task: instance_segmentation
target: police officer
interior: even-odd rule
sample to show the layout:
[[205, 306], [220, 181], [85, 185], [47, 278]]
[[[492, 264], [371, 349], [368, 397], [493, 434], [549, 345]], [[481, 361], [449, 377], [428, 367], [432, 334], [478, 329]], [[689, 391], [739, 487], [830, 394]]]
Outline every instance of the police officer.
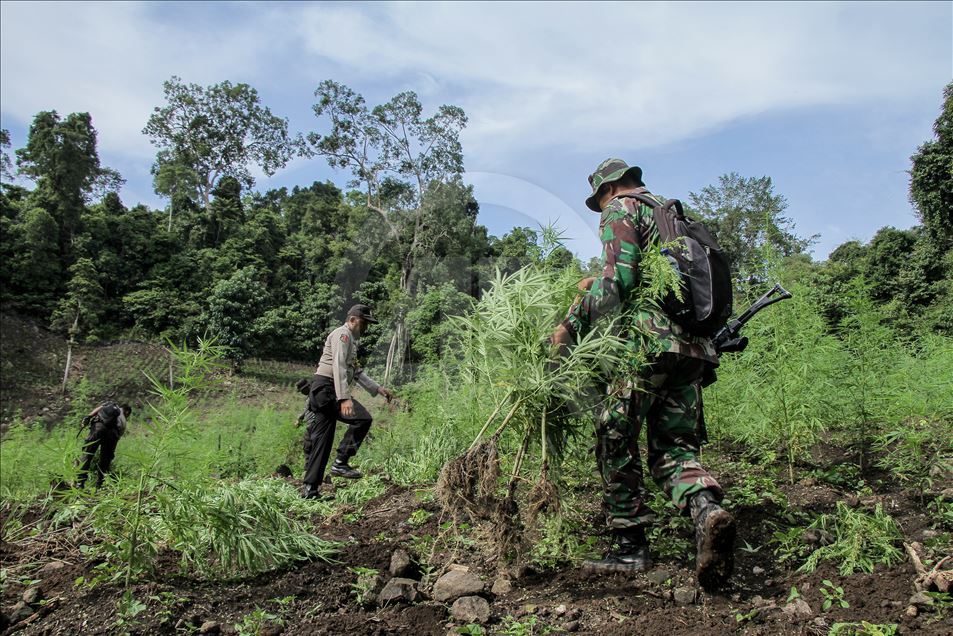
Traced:
[[345, 324], [332, 331], [326, 340], [320, 362], [312, 380], [308, 403], [307, 456], [302, 497], [317, 498], [330, 455], [337, 420], [348, 424], [348, 429], [337, 449], [337, 456], [331, 467], [331, 474], [355, 480], [363, 475], [349, 465], [349, 459], [355, 455], [367, 434], [372, 422], [371, 414], [352, 395], [352, 386], [356, 383], [373, 395], [383, 395], [389, 402], [394, 395], [370, 378], [358, 365], [356, 359], [359, 338], [365, 333], [368, 324], [376, 323], [367, 305], [359, 304], [353, 306], [348, 312]]
[[638, 311], [630, 303], [643, 283], [639, 270], [643, 252], [658, 248], [659, 232], [650, 207], [626, 194], [650, 195], [642, 180], [642, 170], [619, 159], [608, 159], [600, 164], [589, 178], [593, 193], [586, 201], [587, 207], [601, 214], [600, 233], [603, 244], [602, 274], [581, 286], [589, 290], [574, 303], [566, 319], [555, 331], [551, 340], [562, 349], [590, 330], [594, 322], [608, 314], [624, 311], [630, 346], [649, 361], [635, 381], [620, 377], [609, 384], [607, 403], [597, 429], [597, 460], [604, 484], [603, 504], [615, 545], [605, 559], [585, 562], [584, 568], [595, 571], [642, 571], [651, 566], [646, 530], [655, 519], [647, 503], [639, 445], [641, 428], [646, 427], [650, 473], [679, 509], [692, 516], [696, 532], [696, 575], [704, 588], [716, 587], [730, 575], [733, 565], [734, 519], [718, 505], [723, 496], [721, 486], [698, 462], [699, 443], [695, 427], [702, 414], [698, 384], [703, 375], [719, 362], [710, 338], [691, 336], [661, 310], [646, 306]]

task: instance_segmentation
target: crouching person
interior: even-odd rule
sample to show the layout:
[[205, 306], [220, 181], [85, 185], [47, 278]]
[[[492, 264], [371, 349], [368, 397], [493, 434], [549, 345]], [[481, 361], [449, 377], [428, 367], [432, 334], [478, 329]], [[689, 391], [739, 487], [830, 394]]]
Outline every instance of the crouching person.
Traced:
[[125, 433], [128, 418], [131, 414], [131, 407], [127, 404], [118, 405], [112, 402], [107, 402], [97, 407], [81, 420], [84, 426], [88, 425], [90, 430], [84, 442], [82, 463], [77, 482], [79, 489], [84, 487], [97, 451], [99, 455], [99, 460], [97, 466], [97, 487], [102, 486], [105, 476], [109, 472], [115, 453], [119, 438]]
[[330, 469], [332, 475], [355, 479], [362, 477], [360, 472], [349, 465], [350, 460], [357, 452], [366, 437], [373, 420], [367, 409], [351, 395], [352, 386], [356, 383], [373, 395], [382, 394], [388, 401], [394, 396], [389, 390], [380, 386], [359, 367], [356, 360], [359, 339], [365, 332], [368, 324], [377, 322], [366, 305], [356, 305], [349, 310], [345, 324], [331, 332], [326, 340], [320, 362], [311, 383], [306, 420], [308, 424], [305, 447], [307, 455], [302, 496], [306, 498], [318, 498], [333, 443], [337, 421], [346, 422], [348, 429], [337, 449], [337, 456]]

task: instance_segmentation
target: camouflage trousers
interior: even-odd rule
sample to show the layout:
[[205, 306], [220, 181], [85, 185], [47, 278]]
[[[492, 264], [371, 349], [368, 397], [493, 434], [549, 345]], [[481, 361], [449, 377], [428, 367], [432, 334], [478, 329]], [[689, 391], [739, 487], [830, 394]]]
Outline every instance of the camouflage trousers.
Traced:
[[597, 462], [604, 484], [603, 505], [609, 525], [615, 530], [650, 524], [656, 518], [646, 502], [648, 495], [644, 485], [643, 467], [639, 449], [639, 440], [644, 423], [646, 429], [648, 465], [653, 478], [680, 510], [685, 510], [690, 496], [703, 489], [711, 490], [719, 499], [723, 493], [716, 480], [704, 470], [698, 460], [699, 444], [695, 427], [701, 415], [700, 389], [698, 384], [708, 362], [680, 355], [662, 353], [635, 383], [621, 382], [609, 387], [607, 403], [597, 426]]

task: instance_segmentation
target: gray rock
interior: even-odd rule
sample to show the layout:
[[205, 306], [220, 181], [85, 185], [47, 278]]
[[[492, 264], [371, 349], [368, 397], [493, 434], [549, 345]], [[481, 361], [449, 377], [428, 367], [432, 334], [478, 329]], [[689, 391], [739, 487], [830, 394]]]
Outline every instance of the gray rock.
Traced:
[[917, 607], [919, 609], [923, 609], [933, 605], [933, 599], [923, 592], [917, 592], [908, 601], [909, 605]]
[[476, 574], [470, 572], [450, 571], [438, 579], [434, 585], [433, 592], [433, 599], [442, 602], [450, 602], [464, 596], [478, 595], [484, 591], [484, 584]]
[[563, 629], [567, 632], [575, 632], [579, 630], [580, 624], [578, 620], [573, 620], [568, 622], [563, 625]]
[[412, 603], [418, 601], [421, 597], [417, 587], [417, 581], [410, 579], [396, 577], [389, 580], [378, 596], [378, 604], [383, 605], [401, 602], [408, 602]]
[[803, 532], [800, 539], [805, 543], [812, 546], [826, 546], [831, 544], [834, 542], [834, 538], [831, 533], [821, 529], [808, 529]]
[[765, 569], [758, 566], [756, 566], [752, 569], [752, 573], [757, 576], [759, 576], [765, 573]]
[[809, 605], [802, 599], [798, 598], [787, 604], [782, 610], [783, 613], [795, 620], [806, 620], [811, 617], [813, 613]]
[[694, 603], [696, 596], [696, 591], [691, 588], [681, 587], [675, 589], [673, 594], [676, 604], [684, 606], [685, 605], [690, 605]]
[[221, 626], [217, 621], [204, 621], [200, 627], [199, 632], [203, 634], [218, 634], [221, 630]]
[[48, 575], [60, 570], [66, 567], [66, 563], [59, 561], [51, 561], [45, 565], [39, 570], [40, 574]]
[[663, 585], [664, 583], [672, 578], [672, 573], [664, 569], [656, 569], [646, 574], [646, 578], [651, 582], [657, 585]]
[[552, 613], [556, 616], [563, 616], [567, 611], [565, 604], [561, 604], [554, 608]]
[[465, 596], [457, 599], [453, 604], [451, 608], [451, 616], [455, 619], [467, 623], [486, 623], [490, 617], [490, 608], [488, 602], [480, 596]]
[[513, 585], [511, 580], [503, 578], [498, 578], [493, 584], [491, 590], [492, 594], [499, 596], [505, 595], [511, 592], [513, 588]]
[[11, 623], [16, 623], [29, 617], [35, 612], [23, 601], [19, 601], [10, 611], [10, 619]]
[[42, 598], [40, 588], [36, 587], [32, 587], [23, 592], [22, 597], [22, 601], [28, 605], [32, 605]]
[[413, 566], [410, 556], [404, 549], [397, 549], [392, 555], [390, 563], [390, 574], [394, 577], [406, 577], [410, 572]]

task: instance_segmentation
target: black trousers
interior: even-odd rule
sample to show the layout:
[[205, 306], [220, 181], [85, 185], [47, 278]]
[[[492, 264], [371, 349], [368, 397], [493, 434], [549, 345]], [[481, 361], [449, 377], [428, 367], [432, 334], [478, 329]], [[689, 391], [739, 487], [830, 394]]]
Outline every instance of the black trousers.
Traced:
[[108, 427], [97, 421], [91, 425], [90, 433], [84, 441], [83, 452], [83, 459], [79, 474], [78, 483], [80, 487], [84, 485], [93, 462], [97, 451], [99, 451], [99, 461], [97, 465], [97, 486], [101, 486], [114, 458], [119, 436], [118, 430], [113, 427]]
[[352, 398], [353, 414], [347, 417], [341, 413], [334, 388], [333, 380], [319, 376], [313, 383], [306, 418], [308, 425], [303, 446], [306, 458], [305, 474], [302, 482], [317, 487], [323, 480], [333, 443], [337, 421], [348, 424], [348, 429], [337, 449], [338, 460], [346, 461], [355, 455], [366, 437], [372, 423], [372, 417], [365, 407]]

